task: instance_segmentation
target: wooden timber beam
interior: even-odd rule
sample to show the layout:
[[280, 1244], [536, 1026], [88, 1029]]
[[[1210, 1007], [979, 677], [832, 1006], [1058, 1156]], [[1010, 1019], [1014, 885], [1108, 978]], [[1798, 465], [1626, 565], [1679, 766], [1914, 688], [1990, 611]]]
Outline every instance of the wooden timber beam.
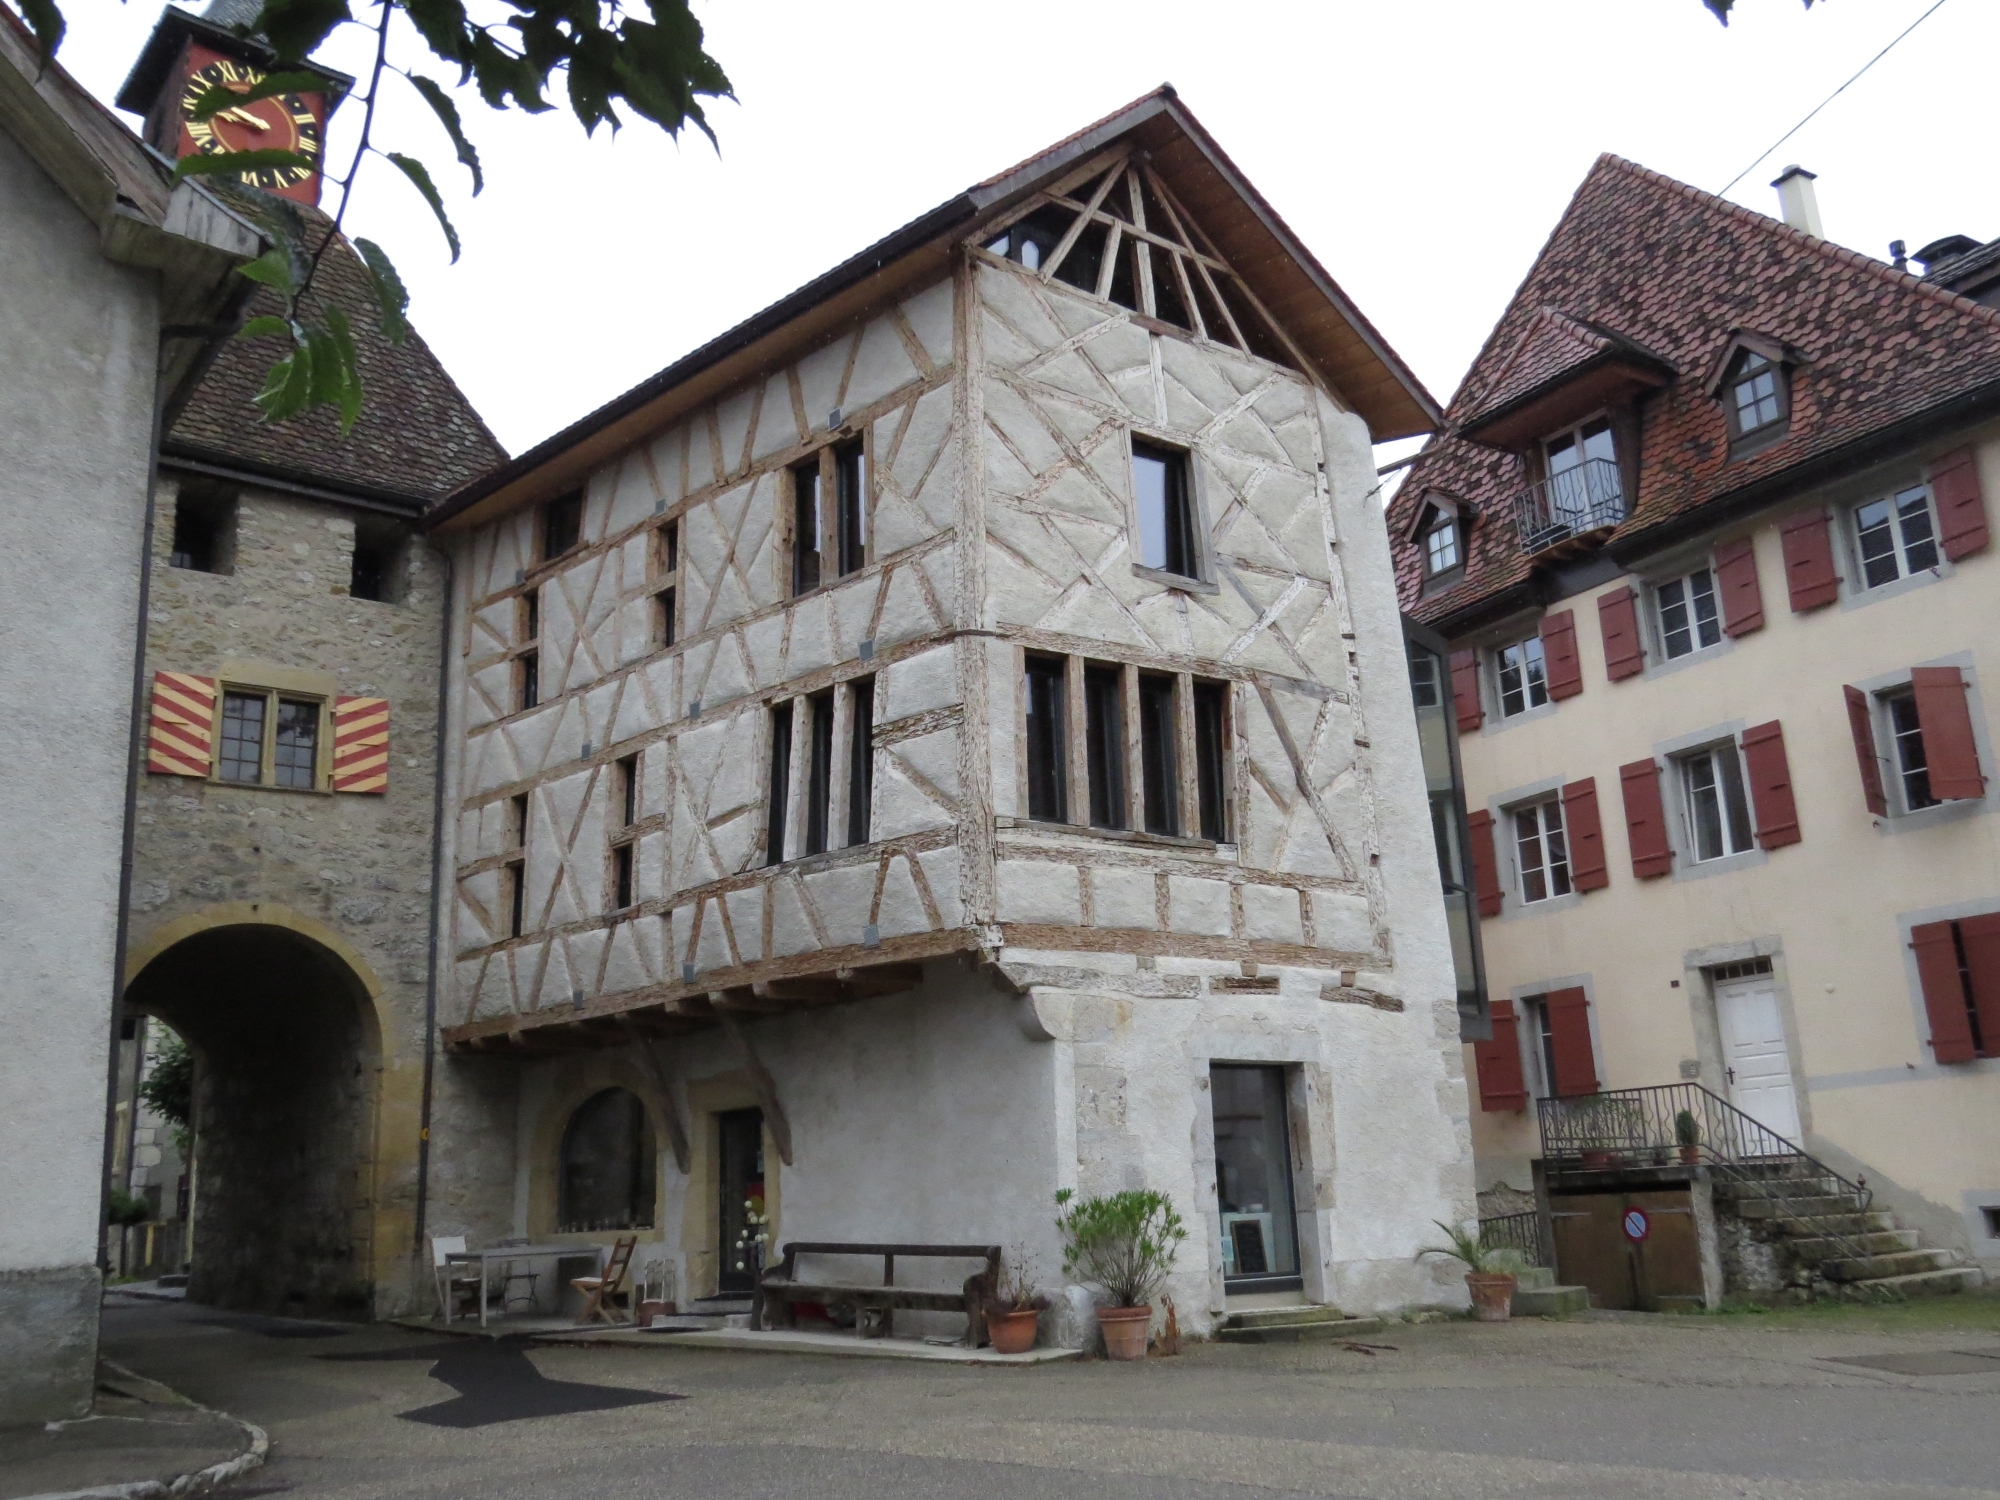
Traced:
[[650, 1075], [661, 1096], [661, 1108], [667, 1136], [679, 1171], [685, 1177], [691, 1173], [691, 1146], [671, 1079], [650, 1038], [630, 1016], [620, 1018], [630, 1046]]
[[742, 1058], [782, 1163], [789, 1166], [793, 1163], [791, 1132], [776, 1090], [775, 1082], [757, 1054], [751, 1041], [734, 1014], [726, 1009], [719, 1012], [721, 1024]]

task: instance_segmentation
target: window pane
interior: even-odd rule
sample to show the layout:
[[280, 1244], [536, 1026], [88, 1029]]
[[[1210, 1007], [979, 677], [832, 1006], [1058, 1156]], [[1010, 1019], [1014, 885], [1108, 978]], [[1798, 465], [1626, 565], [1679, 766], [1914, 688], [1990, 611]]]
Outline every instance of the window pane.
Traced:
[[848, 821], [847, 842], [849, 846], [869, 843], [872, 817], [873, 721], [873, 678], [864, 678], [853, 683], [851, 690], [851, 717], [848, 780]]
[[1408, 654], [1414, 705], [1419, 708], [1435, 708], [1442, 705], [1442, 662], [1437, 654], [1411, 642], [1408, 648]]
[[1127, 826], [1126, 808], [1125, 755], [1121, 669], [1108, 666], [1092, 666], [1085, 668], [1084, 687], [1086, 714], [1087, 770], [1091, 825], [1121, 830]]
[[561, 1147], [561, 1174], [558, 1186], [558, 1229], [563, 1232], [584, 1232], [652, 1227], [655, 1204], [655, 1150], [649, 1118], [637, 1095], [614, 1087], [594, 1096], [577, 1109], [566, 1128]]
[[1658, 592], [1662, 639], [1665, 655], [1671, 659], [1690, 653], [1694, 649], [1686, 580], [1676, 579], [1662, 585]]
[[575, 547], [580, 539], [583, 497], [579, 492], [548, 502], [544, 510], [543, 543], [543, 558], [548, 559], [558, 557]]
[[1689, 808], [1691, 838], [1696, 862], [1721, 858], [1727, 852], [1724, 842], [1722, 811], [1714, 757], [1711, 752], [1687, 758], [1684, 764], [1684, 776]]
[[1939, 799], [1932, 795], [1927, 770], [1927, 758], [1914, 696], [1906, 693], [1886, 699], [1896, 753], [1899, 778], [1903, 789], [1906, 810], [1912, 811], [1938, 804]]
[[805, 593], [819, 586], [821, 574], [820, 472], [817, 459], [793, 470], [794, 508], [792, 587], [794, 594]]
[[1553, 800], [1540, 805], [1540, 811], [1551, 891], [1556, 895], [1568, 894], [1571, 888], [1567, 858], [1565, 830], [1561, 802]]
[[1537, 635], [1522, 642], [1519, 648], [1522, 659], [1528, 707], [1540, 706], [1548, 702], [1544, 650], [1542, 640]]
[[1732, 854], [1746, 852], [1753, 847], [1753, 835], [1740, 758], [1736, 746], [1730, 745], [1712, 753], [1720, 773], [1728, 852]]
[[1571, 470], [1581, 463], [1584, 455], [1575, 434], [1566, 434], [1551, 441], [1547, 450], [1549, 471], [1552, 476]]
[[539, 684], [538, 653], [530, 652], [518, 657], [519, 683], [519, 709], [524, 710], [535, 707], [539, 702]]
[[773, 706], [770, 713], [771, 757], [767, 798], [767, 865], [783, 863], [785, 827], [788, 811], [788, 792], [790, 772], [793, 705], [789, 702]]
[[1210, 1071], [1217, 1178], [1216, 1183], [1225, 1278], [1294, 1275], [1298, 1272], [1283, 1069], [1276, 1067], [1217, 1064]]
[[315, 702], [280, 700], [278, 707], [275, 749], [275, 782], [279, 786], [310, 788], [315, 785], [315, 771], [319, 705]]
[[1174, 683], [1171, 677], [1144, 675], [1139, 678], [1139, 702], [1145, 830], [1151, 833], [1171, 835], [1179, 833], [1178, 816], [1177, 728], [1174, 707]]
[[1459, 551], [1456, 518], [1440, 514], [1425, 537], [1429, 570], [1433, 573], [1443, 572], [1458, 565]]
[[1227, 747], [1227, 687], [1218, 683], [1195, 683], [1193, 693], [1197, 789], [1201, 837], [1217, 842], [1227, 842], [1225, 758]]
[[1498, 676], [1502, 716], [1511, 716], [1524, 711], [1527, 706], [1523, 679], [1521, 650], [1518, 645], [1503, 648], [1498, 657]]
[[1866, 586], [1875, 587], [1894, 581], [1900, 574], [1891, 522], [1889, 501], [1870, 502], [1858, 508], [1855, 513], [1858, 543]]
[[839, 571], [843, 576], [862, 568], [866, 559], [866, 463], [864, 444], [858, 440], [839, 446], [835, 455], [838, 490], [838, 557]]
[[1529, 903], [1546, 899], [1550, 894], [1538, 810], [1532, 807], [1515, 813], [1517, 848], [1523, 901]]
[[803, 854], [810, 855], [825, 852], [828, 846], [834, 726], [834, 697], [830, 691], [811, 696], [808, 701], [810, 717], [810, 758], [808, 770], [806, 821]]
[[224, 780], [255, 783], [261, 780], [262, 763], [261, 759], [266, 699], [260, 694], [225, 693], [218, 775]]
[[1612, 432], [1608, 420], [1600, 419], [1585, 425], [1581, 430], [1582, 458], [1609, 461], [1615, 459], [1615, 450]]
[[1905, 572], [1913, 574], [1936, 566], [1938, 558], [1930, 512], [1925, 491], [1920, 488], [1899, 493], [1896, 499], [1899, 525], [1904, 556]]
[[1700, 569], [1691, 574], [1687, 580], [1689, 597], [1694, 619], [1695, 638], [1699, 646], [1704, 647], [1718, 644], [1721, 638], [1721, 630], [1712, 574], [1708, 569]]
[[1029, 817], [1058, 823], [1067, 820], [1064, 694], [1064, 669], [1062, 660], [1038, 657], [1027, 660], [1025, 673], [1026, 743]]
[[1197, 553], [1185, 454], [1135, 443], [1133, 449], [1134, 496], [1139, 520], [1139, 560], [1142, 565], [1189, 577], [1196, 576]]

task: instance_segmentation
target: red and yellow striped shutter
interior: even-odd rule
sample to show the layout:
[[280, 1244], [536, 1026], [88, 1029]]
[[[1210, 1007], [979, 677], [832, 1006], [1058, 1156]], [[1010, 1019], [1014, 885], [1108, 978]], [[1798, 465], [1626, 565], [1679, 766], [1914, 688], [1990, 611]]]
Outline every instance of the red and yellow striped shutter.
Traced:
[[150, 773], [206, 778], [211, 772], [217, 695], [215, 679], [159, 670], [155, 675], [151, 700], [147, 768]]
[[332, 789], [337, 792], [380, 794], [386, 792], [388, 751], [388, 704], [385, 698], [345, 696], [335, 699], [333, 721]]

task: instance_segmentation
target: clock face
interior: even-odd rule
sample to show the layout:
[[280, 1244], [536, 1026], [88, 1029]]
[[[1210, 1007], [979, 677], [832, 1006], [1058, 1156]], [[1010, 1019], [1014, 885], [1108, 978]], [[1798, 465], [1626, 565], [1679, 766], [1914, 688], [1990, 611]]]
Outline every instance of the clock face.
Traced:
[[195, 150], [203, 154], [262, 149], [287, 150], [308, 159], [313, 166], [268, 167], [243, 173], [243, 180], [255, 186], [274, 190], [294, 187], [306, 181], [317, 169], [321, 151], [321, 125], [309, 105], [298, 95], [288, 94], [250, 101], [225, 109], [205, 120], [193, 119], [193, 106], [210, 87], [218, 85], [236, 92], [246, 92], [265, 76], [257, 69], [232, 60], [222, 59], [210, 62], [189, 75], [183, 94], [182, 118]]

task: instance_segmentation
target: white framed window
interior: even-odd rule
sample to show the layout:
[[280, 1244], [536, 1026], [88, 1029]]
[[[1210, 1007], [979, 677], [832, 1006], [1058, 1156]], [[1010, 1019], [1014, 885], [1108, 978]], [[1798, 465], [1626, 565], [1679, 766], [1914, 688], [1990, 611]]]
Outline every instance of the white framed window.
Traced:
[[1570, 894], [1572, 887], [1561, 799], [1551, 798], [1511, 810], [1520, 900], [1526, 905]]
[[1904, 688], [1877, 695], [1891, 748], [1890, 763], [1897, 796], [1903, 812], [1914, 812], [1941, 803], [1931, 790], [1929, 764], [1914, 689]]
[[1721, 642], [1722, 632], [1714, 577], [1710, 568], [1704, 567], [1658, 585], [1655, 591], [1656, 613], [1662, 652], [1665, 658], [1674, 659]]
[[1710, 861], [1748, 852], [1756, 847], [1740, 752], [1733, 740], [1677, 757], [1687, 847], [1693, 862]]
[[1434, 576], [1450, 571], [1461, 564], [1462, 555], [1457, 516], [1440, 509], [1434, 511], [1424, 535], [1425, 558], [1427, 573]]
[[1854, 537], [1864, 588], [1874, 589], [1935, 567], [1940, 559], [1928, 487], [1920, 485], [1860, 504], [1851, 512]]
[[1495, 654], [1499, 704], [1502, 717], [1512, 717], [1549, 702], [1545, 655], [1542, 640], [1536, 635], [1499, 649]]
[[1737, 362], [1729, 388], [1728, 398], [1732, 427], [1739, 438], [1753, 436], [1782, 421], [1786, 413], [1781, 371], [1775, 363], [1757, 350], [1745, 350]]

